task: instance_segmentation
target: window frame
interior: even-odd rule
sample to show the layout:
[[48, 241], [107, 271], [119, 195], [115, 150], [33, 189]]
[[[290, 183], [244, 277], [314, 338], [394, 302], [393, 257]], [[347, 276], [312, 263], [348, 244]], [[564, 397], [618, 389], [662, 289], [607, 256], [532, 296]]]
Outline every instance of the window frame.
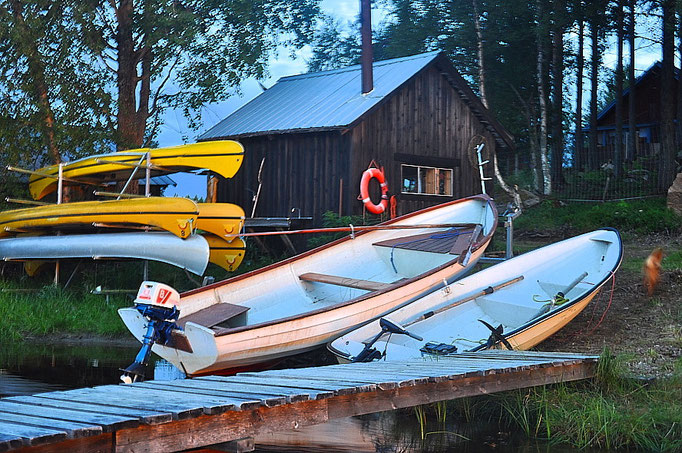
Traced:
[[[454, 168], [440, 167], [429, 165], [423, 165], [407, 163], [401, 163], [400, 166], [401, 176], [400, 193], [406, 195], [445, 197], [453, 198], [454, 194]], [[449, 186], [449, 193], [439, 194], [441, 193], [430, 193], [423, 191], [427, 189], [422, 187], [422, 170], [434, 170], [434, 180], [439, 181], [441, 171], [449, 173]], [[416, 168], [417, 172], [416, 178], [417, 186], [417, 192], [405, 191], [405, 182], [404, 171], [405, 167], [409, 167]]]

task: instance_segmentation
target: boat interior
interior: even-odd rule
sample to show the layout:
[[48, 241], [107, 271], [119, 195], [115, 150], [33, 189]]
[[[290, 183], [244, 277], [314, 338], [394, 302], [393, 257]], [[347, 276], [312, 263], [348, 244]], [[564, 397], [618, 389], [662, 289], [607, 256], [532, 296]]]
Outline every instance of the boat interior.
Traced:
[[[228, 280], [226, 285], [212, 288], [208, 298], [206, 291], [183, 296], [180, 303], [181, 320], [189, 320], [221, 332], [225, 329], [255, 324], [292, 316], [344, 303], [372, 292], [390, 289], [404, 281], [455, 260], [463, 253], [467, 253], [489, 234], [496, 220], [484, 200], [459, 204], [448, 210], [438, 210], [404, 219], [406, 225], [435, 224], [448, 224], [448, 228], [379, 230], [363, 233], [336, 244], [256, 273], [247, 278]], [[222, 304], [244, 307], [230, 316], [230, 310], [223, 310]], [[466, 223], [449, 226], [462, 218]], [[269, 291], [262, 291], [267, 286]]]
[[[572, 246], [555, 245], [522, 255], [510, 261], [493, 266], [448, 286], [388, 315], [389, 319], [405, 327], [411, 332], [424, 338], [422, 342], [404, 335], [385, 335], [375, 345], [376, 349], [392, 354], [412, 356], [420, 354], [421, 345], [429, 342], [441, 345], [455, 345], [458, 351], [467, 351], [485, 342], [492, 332], [478, 320], [482, 320], [494, 327], [502, 325], [504, 334], [510, 332], [549, 312], [559, 311], [565, 303], [581, 298], [593, 291], [597, 285], [610, 275], [618, 261], [620, 243], [597, 238], [579, 246], [577, 242]], [[356, 350], [359, 343], [366, 342], [381, 330], [377, 321], [350, 333], [340, 339], [355, 344], [348, 347]], [[487, 287], [511, 281], [508, 285], [483, 295]], [[561, 292], [565, 300], [559, 298], [556, 304], [551, 303]], [[435, 312], [432, 316], [424, 318], [424, 313]], [[341, 345], [342, 341], [337, 340], [334, 344]], [[617, 235], [611, 232], [614, 239]]]

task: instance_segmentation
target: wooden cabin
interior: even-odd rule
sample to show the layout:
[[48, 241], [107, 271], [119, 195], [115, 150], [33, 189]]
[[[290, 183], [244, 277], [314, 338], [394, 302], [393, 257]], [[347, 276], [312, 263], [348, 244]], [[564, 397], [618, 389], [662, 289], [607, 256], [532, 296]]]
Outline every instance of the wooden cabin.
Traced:
[[[363, 213], [363, 204], [358, 198], [361, 176], [372, 162], [383, 168], [391, 196], [395, 196], [397, 215], [482, 192], [474, 145], [484, 142], [484, 161], [493, 149], [512, 149], [513, 138], [491, 115], [443, 53], [435, 52], [373, 63], [373, 90], [362, 94], [360, 65], [334, 70], [283, 77], [271, 87], [202, 135], [198, 140], [232, 139], [240, 141], [246, 150], [243, 167], [233, 179], [220, 181], [217, 190], [217, 201], [237, 203], [250, 215], [259, 187], [259, 171], [262, 165], [260, 192], [255, 213], [259, 217], [287, 217], [310, 216], [318, 225], [325, 210], [346, 215]], [[371, 191], [374, 203], [380, 202], [379, 186], [372, 181]], [[493, 177], [492, 164], [483, 166], [486, 177]], [[489, 194], [493, 187], [489, 181], [486, 189]]]
[[[637, 142], [634, 147], [628, 142], [630, 89], [623, 90], [623, 143], [628, 151], [628, 155], [631, 160], [639, 155], [655, 155], [660, 148], [661, 94], [660, 90], [662, 65], [660, 61], [655, 63], [637, 78], [635, 82], [635, 110], [637, 134]], [[616, 141], [615, 127], [616, 119], [616, 102], [614, 98], [597, 116], [597, 126], [598, 146], [605, 148], [612, 148]], [[676, 68], [674, 83], [674, 92], [669, 95], [677, 99], [679, 73]], [[590, 130], [586, 128], [585, 134]]]

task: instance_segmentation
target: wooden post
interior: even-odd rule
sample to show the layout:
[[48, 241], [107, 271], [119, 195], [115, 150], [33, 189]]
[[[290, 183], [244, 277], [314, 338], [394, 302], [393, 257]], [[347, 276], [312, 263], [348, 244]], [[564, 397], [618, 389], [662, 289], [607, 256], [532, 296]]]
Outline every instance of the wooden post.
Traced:
[[340, 178], [339, 183], [339, 202], [338, 215], [340, 218], [343, 214], [343, 178]]

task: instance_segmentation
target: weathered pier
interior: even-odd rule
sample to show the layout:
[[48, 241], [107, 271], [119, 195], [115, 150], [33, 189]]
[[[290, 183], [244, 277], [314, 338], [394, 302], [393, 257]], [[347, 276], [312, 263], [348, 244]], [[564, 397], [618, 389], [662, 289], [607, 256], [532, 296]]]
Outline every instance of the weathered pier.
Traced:
[[513, 389], [589, 378], [595, 374], [597, 357], [562, 353], [503, 351], [486, 351], [460, 354], [454, 357], [396, 362], [359, 363], [312, 368], [276, 370], [225, 377], [214, 376], [174, 381], [150, 381], [128, 385], [112, 385], [0, 399], [0, 451], [45, 452], [69, 451], [74, 452], [159, 452], [178, 451], [210, 445], [229, 443], [237, 449], [248, 450], [254, 436], [260, 433], [287, 430], [340, 418]]

